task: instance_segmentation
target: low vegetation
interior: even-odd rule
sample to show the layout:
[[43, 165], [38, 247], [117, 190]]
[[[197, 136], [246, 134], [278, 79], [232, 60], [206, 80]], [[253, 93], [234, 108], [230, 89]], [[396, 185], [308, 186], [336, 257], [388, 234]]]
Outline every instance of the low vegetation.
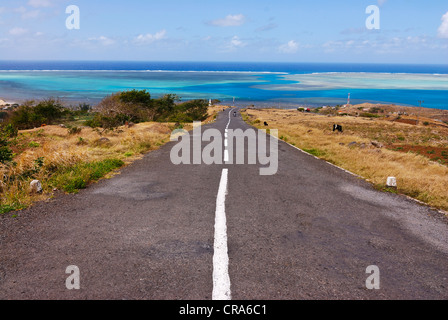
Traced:
[[[147, 152], [158, 148], [169, 140], [172, 130], [178, 128], [191, 129], [190, 121], [213, 121], [221, 107], [208, 107], [208, 102], [200, 99], [179, 104], [176, 96], [168, 95], [158, 99], [152, 99], [148, 92], [132, 90], [107, 97], [95, 108], [83, 104], [76, 108], [64, 108], [57, 99], [48, 99], [40, 102], [28, 101], [13, 112], [9, 113], [0, 127], [0, 214], [23, 209], [37, 201], [50, 199], [58, 192], [75, 193], [101, 178], [113, 175], [116, 170], [140, 158]], [[30, 182], [34, 180], [41, 180], [43, 191], [37, 194], [30, 192]]]
[[[264, 109], [249, 109], [244, 111], [244, 119], [249, 123], [261, 129], [271, 128], [279, 130], [279, 134], [290, 143], [308, 152], [357, 174], [365, 178], [381, 190], [388, 190], [385, 185], [388, 176], [398, 177], [398, 188], [395, 192], [405, 194], [438, 208], [448, 210], [448, 128], [433, 122], [429, 125], [422, 124], [414, 125], [392, 121], [396, 118], [366, 118], [353, 116], [321, 115], [301, 113], [294, 110]], [[343, 126], [343, 133], [333, 132], [332, 128], [335, 123]], [[269, 123], [269, 128], [262, 125], [265, 121]], [[380, 110], [371, 110], [377, 112], [381, 114]]]

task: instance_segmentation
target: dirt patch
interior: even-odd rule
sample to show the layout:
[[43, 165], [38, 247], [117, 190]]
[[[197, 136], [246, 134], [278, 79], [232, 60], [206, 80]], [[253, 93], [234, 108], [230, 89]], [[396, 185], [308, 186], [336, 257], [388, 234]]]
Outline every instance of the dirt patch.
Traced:
[[403, 145], [387, 145], [387, 149], [406, 153], [411, 152], [427, 157], [433, 161], [438, 162], [445, 165], [448, 165], [448, 148], [444, 148], [427, 146]]
[[394, 122], [398, 122], [412, 125], [416, 125], [418, 124], [418, 120], [412, 119], [397, 119], [395, 120], [394, 121]]

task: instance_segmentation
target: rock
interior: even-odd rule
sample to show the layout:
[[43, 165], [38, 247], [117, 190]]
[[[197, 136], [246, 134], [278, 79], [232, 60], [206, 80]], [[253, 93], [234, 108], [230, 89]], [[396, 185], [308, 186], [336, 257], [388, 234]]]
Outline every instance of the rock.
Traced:
[[366, 144], [364, 143], [363, 143], [359, 146], [361, 149], [365, 149], [366, 148]]
[[101, 138], [97, 140], [99, 142], [97, 143], [103, 144], [110, 143], [110, 139], [104, 137], [102, 138]]
[[395, 177], [388, 177], [387, 180], [386, 186], [388, 187], [397, 188], [397, 182]]
[[41, 183], [39, 180], [33, 180], [30, 184], [30, 192], [33, 193], [42, 193], [43, 191]]
[[64, 124], [60, 124], [59, 127], [63, 128], [67, 128], [66, 127]]
[[376, 141], [371, 141], [371, 144], [377, 148], [382, 148], [385, 146], [381, 143]]
[[355, 147], [359, 144], [358, 143], [354, 141], [350, 143], [349, 142], [348, 147]]

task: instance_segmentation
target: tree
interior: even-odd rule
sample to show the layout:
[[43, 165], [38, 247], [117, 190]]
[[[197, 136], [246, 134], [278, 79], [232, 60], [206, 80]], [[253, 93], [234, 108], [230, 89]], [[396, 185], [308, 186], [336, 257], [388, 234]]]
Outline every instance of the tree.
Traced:
[[51, 99], [44, 100], [40, 102], [34, 107], [34, 101], [27, 101], [12, 113], [9, 121], [15, 127], [19, 129], [30, 129], [35, 127], [39, 127], [43, 124], [52, 124], [57, 120], [62, 118], [66, 111], [60, 102], [56, 99], [50, 98]]
[[153, 120], [156, 114], [156, 111], [150, 95], [146, 90], [130, 90], [132, 91], [119, 92], [111, 95], [103, 99], [98, 105], [96, 109], [100, 114], [103, 117], [110, 119], [115, 119], [118, 125], [123, 124], [127, 121], [138, 122], [149, 121]]
[[158, 99], [153, 100], [154, 105], [156, 109], [156, 118], [155, 120], [161, 121], [165, 121], [171, 117], [172, 117], [176, 110], [176, 104], [180, 99], [180, 97], [174, 94], [167, 94]]
[[7, 125], [2, 127], [0, 127], [0, 163], [5, 163], [11, 161], [13, 157], [13, 151], [8, 147], [9, 143], [9, 139], [14, 137], [18, 135], [18, 130], [10, 124]]
[[61, 118], [63, 116], [64, 112], [64, 108], [59, 100], [53, 98], [49, 98], [38, 103], [34, 108], [34, 113], [43, 119], [47, 124], [51, 124], [54, 121]]
[[189, 121], [201, 121], [205, 120], [208, 116], [208, 102], [205, 100], [192, 100], [179, 105], [180, 110], [182, 110], [189, 119]]

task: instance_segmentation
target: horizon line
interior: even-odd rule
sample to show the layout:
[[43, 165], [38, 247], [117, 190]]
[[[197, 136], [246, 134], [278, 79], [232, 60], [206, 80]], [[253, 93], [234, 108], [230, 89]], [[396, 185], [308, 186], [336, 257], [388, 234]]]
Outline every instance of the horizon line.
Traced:
[[446, 63], [413, 63], [409, 62], [405, 63], [401, 62], [332, 62], [324, 61], [326, 62], [294, 61], [230, 61], [208, 60], [122, 60], [124, 59], [110, 60], [81, 59], [77, 60], [57, 59], [0, 59], [0, 63], [3, 62], [121, 62], [160, 63], [231, 63], [264, 64], [268, 63], [275, 64], [339, 64], [362, 65], [404, 65], [437, 66], [448, 66], [448, 62]]

